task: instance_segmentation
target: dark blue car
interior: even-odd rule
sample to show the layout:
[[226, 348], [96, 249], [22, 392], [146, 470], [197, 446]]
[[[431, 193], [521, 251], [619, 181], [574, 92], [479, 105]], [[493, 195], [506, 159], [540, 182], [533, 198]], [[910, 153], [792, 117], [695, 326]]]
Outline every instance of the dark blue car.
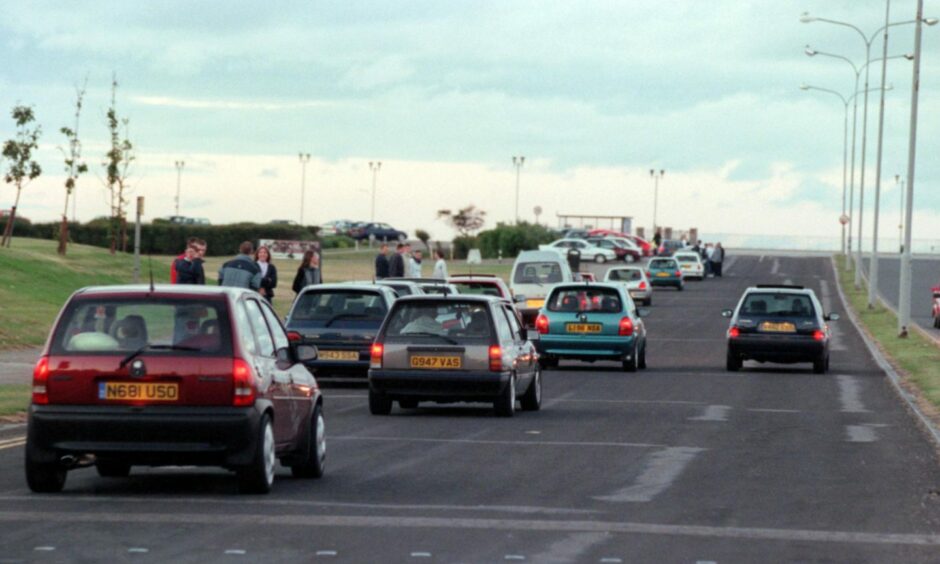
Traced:
[[368, 240], [373, 237], [378, 241], [403, 241], [408, 238], [406, 233], [396, 229], [385, 223], [366, 223], [357, 226], [351, 229], [350, 235], [353, 239], [360, 240]]

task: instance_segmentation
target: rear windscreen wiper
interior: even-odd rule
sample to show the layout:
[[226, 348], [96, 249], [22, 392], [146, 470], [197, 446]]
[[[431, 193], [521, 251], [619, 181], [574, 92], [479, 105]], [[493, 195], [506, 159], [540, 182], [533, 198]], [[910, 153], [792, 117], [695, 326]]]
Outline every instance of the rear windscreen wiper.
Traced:
[[402, 333], [402, 335], [409, 335], [435, 337], [442, 339], [451, 344], [456, 345], [459, 343], [457, 341], [445, 335], [435, 333], [427, 332], [409, 332], [407, 333]]
[[365, 314], [351, 313], [342, 313], [333, 316], [325, 322], [324, 326], [328, 327], [335, 321], [344, 318], [365, 318], [370, 316]]
[[148, 350], [171, 350], [194, 351], [198, 351], [202, 350], [201, 348], [188, 346], [176, 345], [147, 344], [127, 355], [119, 364], [119, 369], [121, 369], [139, 355]]

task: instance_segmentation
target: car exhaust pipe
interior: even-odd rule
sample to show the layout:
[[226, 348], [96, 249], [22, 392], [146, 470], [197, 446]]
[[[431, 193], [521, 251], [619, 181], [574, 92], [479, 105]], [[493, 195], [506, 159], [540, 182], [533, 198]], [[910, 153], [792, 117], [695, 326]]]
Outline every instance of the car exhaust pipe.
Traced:
[[59, 460], [60, 464], [66, 467], [70, 468], [76, 466], [78, 463], [78, 458], [71, 454], [62, 456]]

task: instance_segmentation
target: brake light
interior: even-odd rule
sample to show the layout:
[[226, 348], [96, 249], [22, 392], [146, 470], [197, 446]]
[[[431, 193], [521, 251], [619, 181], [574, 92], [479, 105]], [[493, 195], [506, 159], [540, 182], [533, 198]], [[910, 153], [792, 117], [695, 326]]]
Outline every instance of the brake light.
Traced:
[[825, 333], [822, 331], [818, 329], [814, 331], [813, 336], [814, 340], [819, 341], [823, 341], [825, 338]]
[[632, 320], [628, 317], [624, 317], [620, 320], [619, 327], [619, 336], [633, 336], [634, 326]]
[[489, 348], [489, 367], [490, 371], [501, 372], [503, 368], [502, 357], [502, 348], [498, 345], [491, 345]]
[[652, 272], [648, 270], [647, 272], [646, 270], [646, 274], [648, 278], [652, 277]]
[[537, 318], [535, 324], [537, 330], [539, 334], [549, 334], [549, 319], [544, 314], [540, 314]]
[[645, 290], [647, 287], [647, 285], [645, 281], [641, 281], [638, 287], [641, 290]]
[[32, 404], [48, 404], [49, 400], [47, 391], [48, 373], [48, 357], [44, 356], [39, 359], [34, 368], [32, 388]]
[[738, 327], [734, 326], [728, 330], [728, 337], [733, 339], [739, 337], [740, 333], [740, 331]]
[[295, 331], [288, 331], [287, 333], [288, 341], [291, 343], [298, 343], [303, 340], [303, 336], [299, 332]]
[[676, 278], [677, 277], [681, 277], [682, 275], [681, 270], [677, 270], [675, 273]]
[[242, 359], [237, 358], [233, 360], [233, 406], [241, 407], [245, 407], [254, 405], [256, 398], [256, 391], [254, 383], [254, 377], [250, 365]]
[[371, 346], [370, 353], [370, 368], [377, 369], [381, 369], [383, 365], [384, 347], [383, 343], [375, 343]]

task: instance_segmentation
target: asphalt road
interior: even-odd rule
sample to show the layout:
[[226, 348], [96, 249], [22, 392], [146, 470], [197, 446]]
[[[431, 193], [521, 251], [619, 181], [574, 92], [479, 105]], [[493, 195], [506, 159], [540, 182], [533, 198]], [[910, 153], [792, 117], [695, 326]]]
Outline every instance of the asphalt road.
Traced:
[[[920, 259], [914, 258], [912, 262], [912, 274], [911, 319], [930, 333], [940, 336], [940, 331], [933, 329], [932, 308], [933, 301], [931, 288], [940, 284], [940, 259]], [[893, 306], [897, 307], [899, 296], [900, 280], [899, 276], [900, 260], [895, 256], [879, 258], [879, 278], [878, 282], [879, 292], [883, 299]], [[866, 272], [870, 272], [870, 259], [864, 259]]]
[[734, 305], [745, 286], [769, 281], [801, 283], [813, 287], [829, 309], [841, 311], [828, 258], [731, 257], [723, 279], [688, 284], [685, 291], [659, 290], [648, 318], [650, 370], [626, 375], [613, 364], [566, 363], [545, 375], [544, 410], [499, 420], [488, 407], [434, 407], [370, 417], [363, 388], [326, 389], [329, 442], [328, 475], [320, 481], [294, 480], [282, 469], [271, 496], [238, 497], [233, 477], [222, 471], [189, 468], [135, 469], [129, 479], [102, 479], [91, 469], [72, 472], [64, 494], [31, 495], [23, 482], [21, 445], [0, 449], [0, 561], [267, 562], [809, 562], [936, 562], [940, 556], [940, 470], [934, 449], [908, 415], [847, 320], [835, 322], [831, 374], [815, 376], [808, 365], [785, 367], [747, 363], [740, 373], [724, 372], [726, 322], [719, 310]]

